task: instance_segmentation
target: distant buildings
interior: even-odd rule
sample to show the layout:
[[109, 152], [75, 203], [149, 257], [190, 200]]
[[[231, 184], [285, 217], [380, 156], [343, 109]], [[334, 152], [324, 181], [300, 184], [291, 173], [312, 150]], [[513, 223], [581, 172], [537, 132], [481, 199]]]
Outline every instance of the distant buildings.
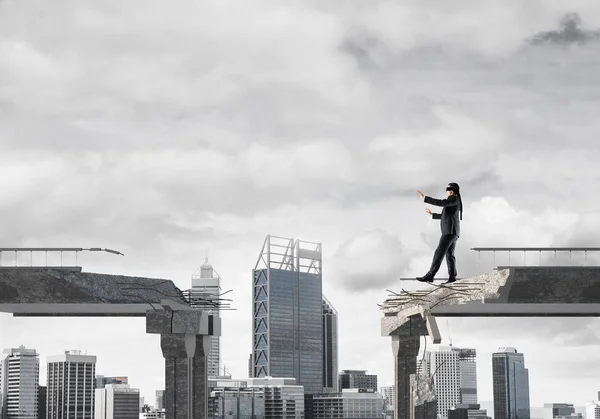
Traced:
[[524, 357], [522, 353], [518, 353], [515, 348], [508, 347], [506, 348], [500, 348], [497, 352], [492, 354], [493, 389], [494, 415], [495, 418], [518, 419], [530, 419], [529, 383], [529, 376], [527, 368], [525, 368]]
[[130, 388], [128, 384], [109, 384], [102, 388], [95, 389], [95, 412], [94, 419], [139, 419], [140, 394], [139, 390]]
[[338, 381], [340, 391], [347, 389], [369, 389], [373, 391], [373, 392], [377, 392], [377, 375], [367, 375], [365, 370], [343, 370], [339, 375]]
[[0, 412], [3, 419], [37, 419], [38, 413], [39, 379], [39, 355], [34, 349], [26, 349], [23, 345], [18, 348], [13, 348], [4, 350], [0, 359], [0, 402], [2, 407]]
[[[203, 294], [212, 299], [217, 299], [221, 291], [221, 279], [206, 258], [204, 263], [197, 272], [192, 275], [192, 292]], [[211, 342], [209, 355], [207, 361], [208, 377], [215, 377], [219, 376], [221, 358], [220, 353], [220, 336], [209, 336]], [[216, 317], [220, 316], [220, 312], [217, 308], [216, 310], [209, 310], [209, 313]]]
[[160, 410], [164, 409], [164, 390], [157, 390], [156, 392], [156, 396], [155, 409], [160, 411]]
[[323, 351], [323, 306], [321, 262], [321, 244], [267, 235], [253, 273], [253, 320], [252, 324], [253, 348], [251, 367], [251, 377], [261, 378], [266, 376], [296, 378], [298, 384], [303, 386], [307, 394], [321, 394], [324, 388]]
[[573, 404], [559, 403], [546, 403], [543, 407], [544, 412], [543, 415], [543, 419], [557, 419], [574, 418], [578, 416], [575, 413], [575, 409]]
[[373, 419], [382, 419], [384, 411], [384, 403], [382, 395], [372, 390], [354, 388], [352, 389], [344, 389], [338, 393], [314, 395], [312, 414], [314, 419], [350, 418]]
[[394, 386], [386, 386], [381, 388], [380, 392], [384, 399], [384, 410], [386, 419], [388, 418], [393, 418], [394, 416], [395, 397], [394, 392]]
[[263, 378], [252, 378], [239, 380], [233, 379], [213, 379], [209, 381], [210, 394], [208, 406], [208, 418], [213, 419], [235, 418], [244, 419], [301, 419], [305, 418], [304, 397], [304, 388], [296, 383], [295, 378], [279, 378], [265, 377]]
[[47, 376], [47, 419], [92, 419], [94, 415], [94, 396], [96, 356], [81, 355], [81, 351], [66, 351], [61, 355], [48, 357]]

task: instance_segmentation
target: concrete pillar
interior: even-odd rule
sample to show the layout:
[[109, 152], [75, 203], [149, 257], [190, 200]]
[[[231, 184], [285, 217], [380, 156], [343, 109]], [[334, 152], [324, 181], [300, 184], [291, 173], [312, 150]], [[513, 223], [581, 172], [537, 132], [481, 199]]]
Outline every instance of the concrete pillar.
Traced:
[[411, 419], [410, 411], [411, 403], [411, 374], [416, 374], [417, 366], [417, 357], [420, 346], [420, 336], [406, 336], [392, 335], [392, 349], [394, 357], [395, 389], [394, 387], [395, 397], [394, 419]]
[[164, 299], [161, 303], [163, 309], [149, 309], [146, 314], [146, 329], [147, 333], [161, 334], [161, 347], [165, 361], [165, 391], [164, 398], [166, 419], [207, 419], [208, 395], [207, 357], [210, 349], [210, 336], [219, 336], [221, 331], [220, 318], [209, 314], [205, 311]]
[[207, 356], [210, 349], [210, 341], [209, 336], [186, 334], [161, 334], [161, 346], [165, 362], [165, 391], [164, 398], [166, 419], [207, 419], [207, 408], [208, 395], [207, 390]]

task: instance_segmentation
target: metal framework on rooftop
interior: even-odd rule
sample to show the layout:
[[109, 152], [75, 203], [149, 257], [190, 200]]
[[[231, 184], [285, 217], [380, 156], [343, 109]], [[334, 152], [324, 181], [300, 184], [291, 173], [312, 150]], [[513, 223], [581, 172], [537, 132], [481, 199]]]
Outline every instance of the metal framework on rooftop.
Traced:
[[317, 274], [321, 274], [322, 252], [322, 244], [320, 243], [271, 235], [267, 235], [255, 266], [255, 270], [262, 269], [275, 269], [295, 271], [299, 272]]

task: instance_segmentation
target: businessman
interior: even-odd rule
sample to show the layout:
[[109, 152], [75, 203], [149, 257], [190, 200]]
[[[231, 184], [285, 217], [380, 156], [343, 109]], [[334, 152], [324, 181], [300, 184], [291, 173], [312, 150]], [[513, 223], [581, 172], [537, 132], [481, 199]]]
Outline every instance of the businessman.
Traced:
[[449, 280], [445, 283], [452, 283], [456, 281], [457, 274], [455, 257], [454, 253], [456, 244], [460, 234], [460, 220], [462, 220], [462, 212], [463, 208], [459, 185], [455, 183], [449, 183], [446, 189], [446, 199], [437, 199], [424, 195], [421, 191], [417, 190], [418, 195], [426, 203], [437, 206], [442, 207], [442, 213], [433, 213], [428, 207], [424, 210], [433, 217], [431, 218], [440, 220], [441, 234], [440, 240], [433, 257], [433, 261], [429, 270], [425, 275], [416, 279], [422, 282], [433, 282], [434, 278], [440, 267], [443, 258], [445, 257], [449, 275]]

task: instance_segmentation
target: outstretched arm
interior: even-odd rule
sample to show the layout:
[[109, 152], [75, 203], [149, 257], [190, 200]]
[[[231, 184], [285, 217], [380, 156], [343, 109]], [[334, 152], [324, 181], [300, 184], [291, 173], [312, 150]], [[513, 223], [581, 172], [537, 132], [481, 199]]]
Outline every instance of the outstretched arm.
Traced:
[[449, 198], [445, 199], [437, 199], [427, 196], [424, 197], [424, 202], [433, 205], [443, 207], [450, 207], [457, 206], [461, 203], [460, 202], [455, 195], [451, 195]]
[[437, 213], [432, 213], [432, 211], [428, 208], [426, 208], [425, 211], [432, 216], [433, 219], [441, 219], [441, 214]]

